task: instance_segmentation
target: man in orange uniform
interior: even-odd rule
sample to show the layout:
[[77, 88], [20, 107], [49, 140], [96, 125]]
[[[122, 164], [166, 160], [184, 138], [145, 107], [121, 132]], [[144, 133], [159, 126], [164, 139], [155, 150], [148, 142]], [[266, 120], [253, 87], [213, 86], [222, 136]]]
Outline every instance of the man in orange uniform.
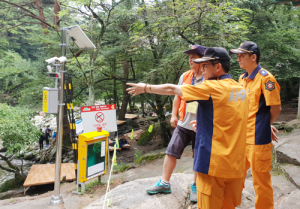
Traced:
[[[168, 146], [166, 151], [166, 155], [164, 160], [163, 171], [162, 179], [158, 181], [155, 185], [147, 188], [146, 190], [149, 194], [166, 193], [170, 193], [171, 191], [170, 179], [173, 171], [175, 168], [178, 159], [180, 159], [183, 152], [186, 146], [192, 141], [192, 148], [194, 153], [194, 148], [196, 135], [195, 134], [192, 126], [190, 122], [196, 119], [196, 112], [191, 112], [187, 111], [187, 105], [183, 97], [176, 95], [173, 102], [171, 122], [171, 127], [176, 128], [173, 133], [171, 140]], [[189, 55], [189, 62], [191, 70], [187, 71], [181, 75], [178, 85], [197, 85], [203, 82], [203, 78], [201, 69], [203, 64], [197, 64], [192, 61], [203, 56], [206, 49], [207, 48], [200, 45], [193, 45], [191, 49], [183, 52]], [[194, 176], [194, 181], [190, 184], [191, 190], [190, 200], [193, 202], [197, 202], [196, 183], [196, 179], [197, 175], [195, 171]], [[177, 115], [179, 111], [179, 122]]]
[[240, 76], [239, 82], [247, 92], [250, 101], [248, 122], [247, 127], [246, 154], [245, 177], [246, 179], [247, 171], [251, 166], [253, 183], [256, 195], [255, 208], [258, 209], [274, 209], [273, 194], [270, 171], [272, 170], [272, 140], [277, 142], [278, 139], [273, 131], [279, 132], [270, 125], [276, 120], [281, 111], [280, 88], [274, 76], [269, 72], [261, 67], [259, 63], [260, 55], [260, 51], [257, 45], [253, 42], [249, 41], [244, 41], [238, 49], [229, 50], [233, 54], [238, 54], [238, 61], [241, 69], [245, 69], [247, 71]]
[[206, 80], [199, 85], [194, 86], [190, 85], [177, 86], [172, 84], [153, 85], [138, 83], [140, 84], [126, 84], [133, 87], [126, 89], [134, 96], [143, 93], [151, 93], [165, 95], [177, 95], [182, 96], [188, 102], [198, 101], [197, 120], [197, 127], [195, 148], [194, 169], [197, 173], [197, 203], [199, 208], [204, 209], [233, 209], [241, 203], [242, 188], [243, 182], [245, 159], [246, 135], [247, 122], [249, 101], [246, 92], [241, 85], [234, 81], [228, 73], [230, 66], [230, 57], [224, 48], [214, 47], [206, 50], [203, 58], [194, 60], [194, 62], [203, 64], [203, 75]]

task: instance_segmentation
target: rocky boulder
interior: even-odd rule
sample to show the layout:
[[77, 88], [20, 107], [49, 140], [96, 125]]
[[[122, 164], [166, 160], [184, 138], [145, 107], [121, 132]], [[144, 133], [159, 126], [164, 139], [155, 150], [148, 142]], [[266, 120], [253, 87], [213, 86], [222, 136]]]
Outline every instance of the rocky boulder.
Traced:
[[7, 148], [5, 147], [3, 147], [3, 142], [0, 138], [0, 152], [6, 152], [7, 150]]
[[283, 136], [285, 137], [280, 137], [279, 142], [277, 143], [273, 143], [274, 146], [276, 150], [277, 160], [277, 162], [282, 163], [286, 163], [295, 165], [300, 166], [300, 145], [299, 147], [300, 141], [300, 136], [299, 138], [300, 130], [298, 129], [296, 129], [293, 133]]
[[278, 207], [275, 208], [277, 209], [299, 209], [300, 207], [300, 203], [299, 199], [300, 195], [300, 190], [296, 190], [290, 193], [290, 194], [285, 196], [280, 203]]
[[290, 121], [285, 124], [292, 127], [295, 129], [300, 129], [300, 119], [297, 119]]
[[[112, 190], [111, 191], [111, 197], [113, 197], [112, 203], [110, 207], [112, 209], [155, 209], [165, 209], [169, 208], [176, 209], [196, 209], [198, 204], [191, 204], [189, 198], [190, 192], [189, 185], [193, 179], [193, 174], [183, 174], [177, 173], [172, 175], [172, 194], [165, 194], [149, 195], [144, 189], [155, 184], [161, 177], [157, 177], [140, 179], [122, 184]], [[104, 201], [105, 195], [103, 197], [84, 208], [87, 209], [94, 209], [103, 208]]]
[[30, 160], [34, 158], [33, 152], [27, 152], [26, 154], [25, 152], [24, 159], [26, 160]]

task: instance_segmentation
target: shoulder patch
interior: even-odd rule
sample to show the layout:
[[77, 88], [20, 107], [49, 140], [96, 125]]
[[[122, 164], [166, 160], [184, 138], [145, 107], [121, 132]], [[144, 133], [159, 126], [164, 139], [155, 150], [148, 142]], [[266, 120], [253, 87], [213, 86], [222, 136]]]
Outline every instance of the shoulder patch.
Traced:
[[265, 83], [265, 86], [266, 90], [273, 91], [271, 90], [275, 89], [275, 83], [269, 80], [269, 81]]
[[260, 70], [259, 73], [263, 76], [265, 76], [269, 74], [268, 72], [264, 70]]

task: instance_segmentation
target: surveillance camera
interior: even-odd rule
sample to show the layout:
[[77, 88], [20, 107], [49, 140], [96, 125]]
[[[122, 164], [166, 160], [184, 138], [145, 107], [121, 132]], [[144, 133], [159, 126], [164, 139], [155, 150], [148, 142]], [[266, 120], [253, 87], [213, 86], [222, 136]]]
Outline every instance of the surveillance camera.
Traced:
[[51, 57], [53, 58], [48, 58], [50, 59], [44, 60], [49, 64], [54, 64], [55, 62], [58, 58], [59, 57]]
[[64, 56], [57, 58], [57, 59], [60, 63], [61, 61], [61, 63], [66, 61], [68, 59]]
[[52, 67], [49, 65], [47, 65], [48, 72], [51, 73], [52, 71]]

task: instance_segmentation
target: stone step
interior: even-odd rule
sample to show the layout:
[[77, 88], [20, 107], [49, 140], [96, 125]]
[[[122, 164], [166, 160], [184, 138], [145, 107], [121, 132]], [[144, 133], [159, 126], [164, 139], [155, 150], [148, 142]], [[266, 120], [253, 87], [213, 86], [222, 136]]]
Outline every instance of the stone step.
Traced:
[[296, 190], [287, 195], [283, 198], [281, 200], [278, 205], [277, 207], [275, 204], [275, 208], [278, 209], [299, 209], [300, 207], [300, 203], [299, 199], [300, 195], [300, 189]]
[[292, 183], [299, 189], [300, 189], [300, 166], [297, 166], [289, 164], [282, 164], [284, 165], [280, 165], [280, 166], [283, 170], [285, 173], [286, 178]]
[[[288, 195], [293, 191], [297, 190], [297, 187], [287, 179], [285, 178], [284, 174], [282, 175], [272, 175], [272, 179], [273, 191], [274, 202], [278, 201], [287, 195]], [[252, 176], [248, 175], [247, 179], [245, 181], [245, 187], [242, 194], [242, 200], [241, 205], [236, 208], [238, 209], [254, 209], [256, 196], [255, 191], [253, 185]]]
[[280, 137], [279, 142], [277, 143], [273, 143], [275, 150], [276, 148], [277, 162], [282, 163], [286, 163], [295, 165], [300, 166], [300, 148], [299, 143], [300, 145], [300, 139], [299, 134], [300, 136], [300, 130], [298, 129], [293, 132], [293, 133]]

